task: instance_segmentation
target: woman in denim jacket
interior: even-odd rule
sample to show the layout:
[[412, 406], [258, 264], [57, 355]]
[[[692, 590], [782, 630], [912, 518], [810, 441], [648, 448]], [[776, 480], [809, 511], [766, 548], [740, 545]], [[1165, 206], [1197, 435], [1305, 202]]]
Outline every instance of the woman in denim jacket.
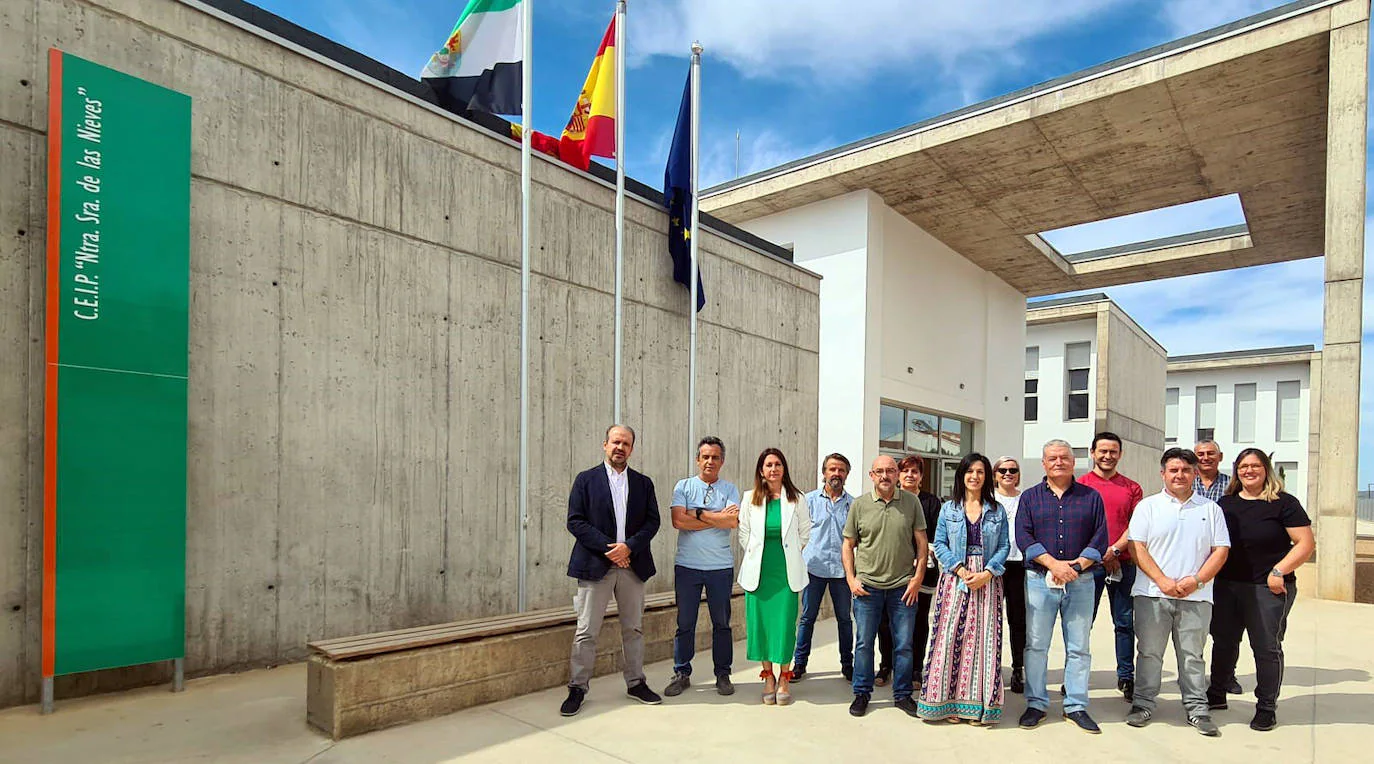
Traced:
[[956, 495], [942, 505], [932, 547], [942, 569], [935, 605], [935, 622], [925, 668], [926, 679], [918, 704], [918, 714], [927, 721], [969, 722], [978, 725], [996, 723], [1001, 717], [1004, 693], [1001, 675], [1002, 626], [1004, 601], [1002, 577], [1010, 550], [1010, 528], [1006, 512], [995, 499], [991, 464], [986, 457], [973, 452], [962, 460], [955, 474]]

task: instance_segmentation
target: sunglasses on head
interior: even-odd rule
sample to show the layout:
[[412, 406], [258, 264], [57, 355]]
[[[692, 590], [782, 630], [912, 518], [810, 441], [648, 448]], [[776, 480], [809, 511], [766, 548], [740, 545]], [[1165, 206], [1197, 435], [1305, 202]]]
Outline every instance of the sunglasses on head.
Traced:
[[1000, 474], [1009, 475], [1019, 474], [1019, 468], [1010, 468], [1000, 467], [995, 471]]

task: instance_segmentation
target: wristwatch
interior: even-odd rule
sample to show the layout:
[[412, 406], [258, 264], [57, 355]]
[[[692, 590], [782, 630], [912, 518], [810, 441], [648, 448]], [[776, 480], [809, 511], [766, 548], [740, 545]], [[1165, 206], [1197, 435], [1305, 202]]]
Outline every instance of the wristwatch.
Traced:
[[1076, 562], [1072, 562], [1069, 566], [1073, 570], [1078, 573], [1081, 573], [1083, 569], [1080, 564]]
[[701, 508], [697, 508], [693, 511], [695, 512], [695, 516], [698, 521], [701, 521], [702, 517], [703, 509]]
[[1278, 568], [1274, 566], [1269, 573], [1270, 576], [1274, 576], [1282, 578], [1286, 578], [1286, 574]]

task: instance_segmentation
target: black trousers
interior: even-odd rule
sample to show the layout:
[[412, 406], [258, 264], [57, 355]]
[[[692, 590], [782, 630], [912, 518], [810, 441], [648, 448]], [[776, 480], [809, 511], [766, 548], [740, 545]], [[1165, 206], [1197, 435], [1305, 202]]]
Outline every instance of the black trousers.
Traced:
[[[921, 684], [923, 684], [925, 655], [929, 640], [930, 616], [934, 595], [922, 592], [918, 598], [913, 640], [913, 666], [915, 671], [920, 673]], [[878, 673], [882, 674], [892, 670], [893, 637], [889, 620], [885, 611], [878, 630], [878, 646], [880, 657]]]
[[1011, 649], [1011, 665], [1013, 669], [1023, 669], [1026, 640], [1026, 603], [1025, 570], [1023, 561], [1008, 561], [1003, 579], [1004, 589], [1006, 619], [1008, 624]]
[[1216, 579], [1210, 632], [1213, 642], [1209, 695], [1224, 697], [1227, 685], [1234, 676], [1243, 632], [1248, 636], [1256, 667], [1257, 685], [1255, 692], [1258, 710], [1275, 711], [1283, 675], [1284, 661], [1282, 642], [1286, 629], [1288, 614], [1297, 595], [1296, 582], [1288, 582], [1286, 595], [1273, 594], [1266, 585]]

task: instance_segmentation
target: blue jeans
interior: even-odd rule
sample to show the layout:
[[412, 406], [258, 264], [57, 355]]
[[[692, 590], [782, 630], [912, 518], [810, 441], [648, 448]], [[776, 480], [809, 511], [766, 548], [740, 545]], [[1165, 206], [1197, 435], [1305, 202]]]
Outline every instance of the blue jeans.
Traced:
[[905, 584], [889, 589], [878, 589], [865, 586], [869, 594], [863, 597], [854, 597], [853, 610], [857, 633], [855, 650], [854, 675], [852, 684], [854, 695], [871, 695], [874, 681], [875, 643], [881, 617], [885, 611], [891, 623], [894, 642], [893, 700], [912, 697], [913, 691], [913, 643], [917, 605], [904, 604], [901, 599], [906, 589]]
[[1047, 588], [1044, 571], [1027, 567], [1026, 576], [1027, 642], [1025, 657], [1027, 707], [1047, 711], [1049, 703], [1046, 681], [1049, 648], [1056, 618], [1061, 619], [1061, 629], [1066, 648], [1066, 663], [1064, 675], [1066, 694], [1063, 706], [1065, 714], [1087, 709], [1088, 703], [1088, 683], [1091, 666], [1090, 641], [1095, 586], [1092, 575], [1081, 575], [1062, 590]]
[[734, 582], [734, 572], [732, 568], [704, 571], [675, 565], [675, 589], [677, 605], [677, 626], [673, 646], [674, 672], [690, 675], [692, 671], [691, 662], [696, 652], [696, 627], [702, 590], [705, 590], [712, 627], [712, 653], [715, 677], [730, 676], [733, 657], [733, 636], [730, 624], [732, 587]]
[[1121, 567], [1122, 581], [1110, 583], [1106, 582], [1106, 570], [1101, 566], [1094, 566], [1095, 591], [1093, 617], [1095, 622], [1103, 590], [1107, 592], [1115, 634], [1116, 667], [1118, 680], [1134, 680], [1134, 629], [1132, 589], [1138, 570], [1133, 562], [1122, 562]]
[[802, 611], [798, 628], [793, 670], [799, 672], [807, 667], [815, 624], [818, 618], [823, 598], [828, 590], [831, 599], [837, 625], [840, 662], [842, 669], [852, 669], [854, 636], [851, 609], [852, 596], [845, 578], [822, 578], [808, 573], [808, 583], [802, 594]]

